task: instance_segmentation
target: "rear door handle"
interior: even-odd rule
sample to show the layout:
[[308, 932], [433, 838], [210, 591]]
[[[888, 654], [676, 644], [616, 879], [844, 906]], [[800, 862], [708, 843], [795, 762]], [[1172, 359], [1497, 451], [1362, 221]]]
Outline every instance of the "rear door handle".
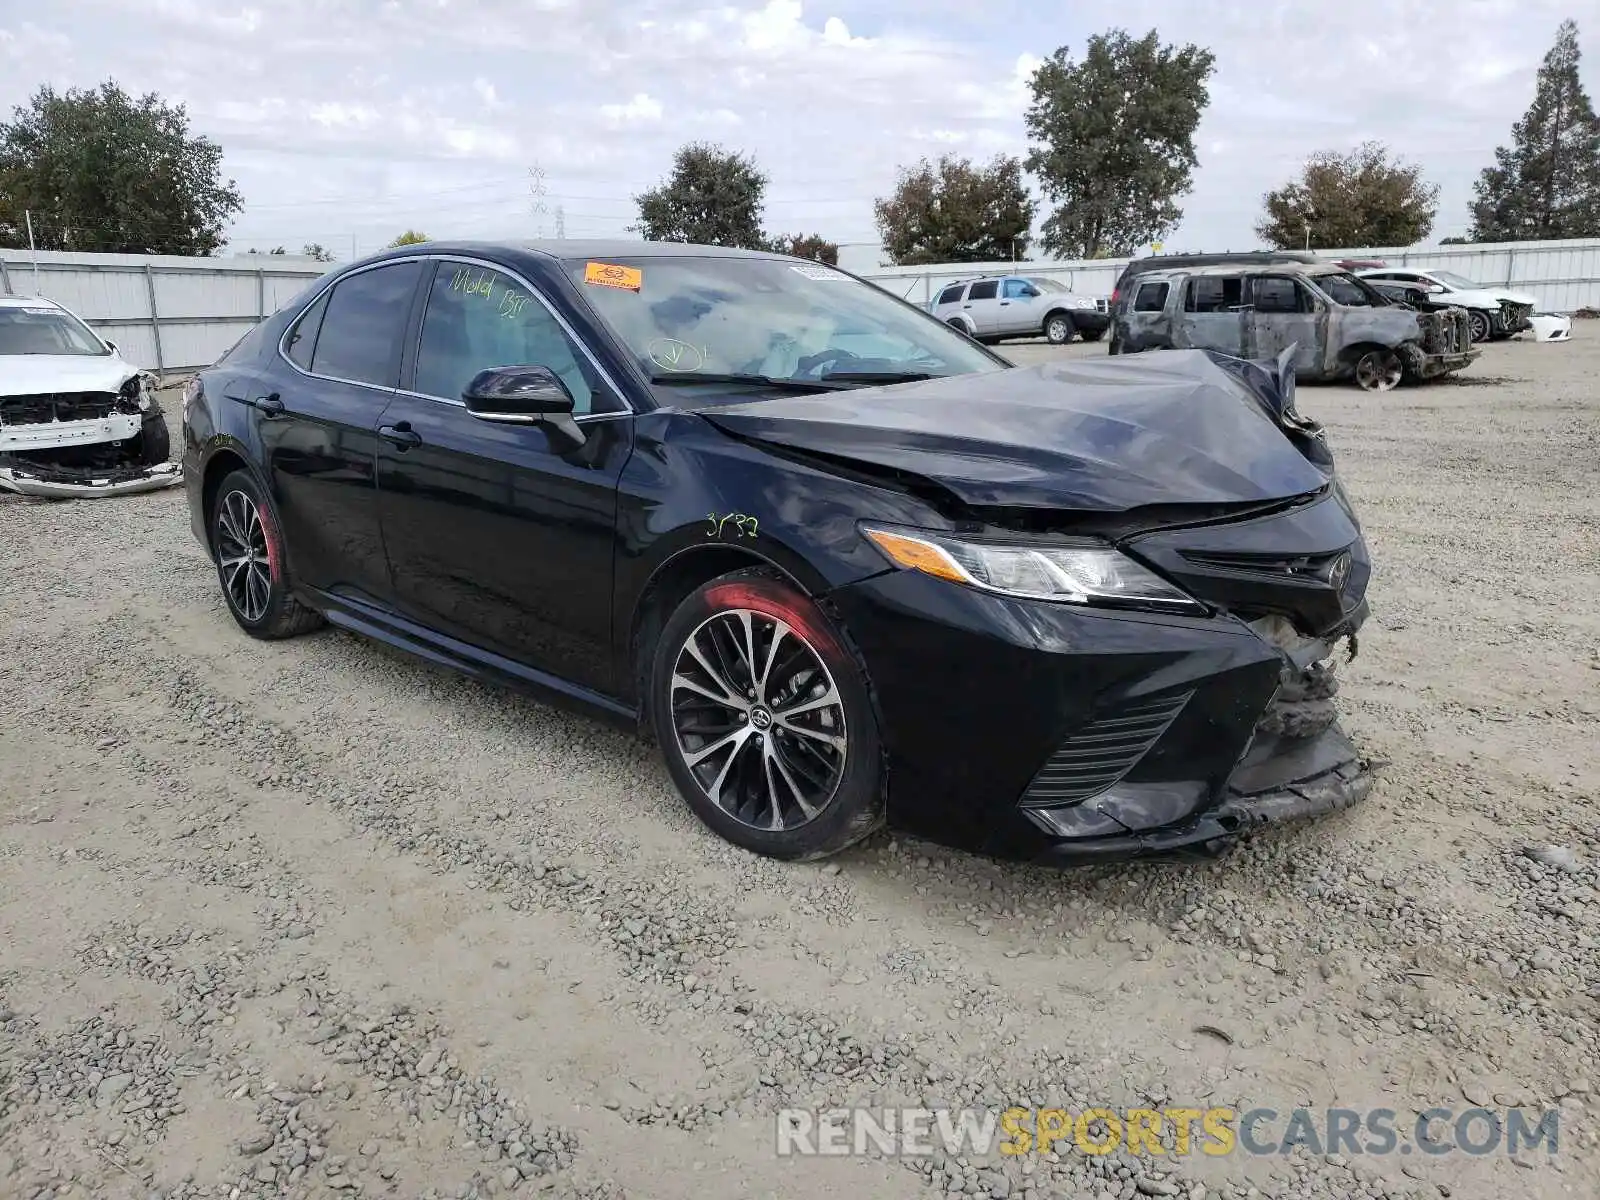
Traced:
[[419, 445], [422, 441], [421, 436], [411, 429], [409, 422], [402, 421], [394, 425], [384, 425], [379, 427], [377, 431], [379, 437], [401, 449], [408, 449]]

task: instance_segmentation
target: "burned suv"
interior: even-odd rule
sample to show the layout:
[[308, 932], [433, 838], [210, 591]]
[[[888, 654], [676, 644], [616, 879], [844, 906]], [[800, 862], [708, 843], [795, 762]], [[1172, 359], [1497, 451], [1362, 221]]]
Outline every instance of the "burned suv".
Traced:
[[1468, 314], [1458, 309], [1423, 313], [1397, 303], [1337, 265], [1279, 263], [1266, 266], [1230, 264], [1143, 273], [1129, 293], [1120, 297], [1111, 352], [1125, 354], [1158, 349], [1204, 348], [1246, 359], [1272, 359], [1293, 346], [1293, 368], [1297, 378], [1308, 380], [1354, 380], [1362, 389], [1379, 391], [1437, 376], [1469, 365], [1479, 352], [1472, 349]]

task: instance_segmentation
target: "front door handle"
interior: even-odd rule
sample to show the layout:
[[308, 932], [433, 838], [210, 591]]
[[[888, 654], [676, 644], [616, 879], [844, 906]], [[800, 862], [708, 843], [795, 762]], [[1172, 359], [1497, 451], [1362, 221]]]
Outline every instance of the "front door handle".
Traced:
[[377, 431], [379, 437], [403, 450], [418, 446], [422, 441], [421, 436], [411, 429], [409, 422], [402, 421], [394, 425], [384, 425], [379, 427]]

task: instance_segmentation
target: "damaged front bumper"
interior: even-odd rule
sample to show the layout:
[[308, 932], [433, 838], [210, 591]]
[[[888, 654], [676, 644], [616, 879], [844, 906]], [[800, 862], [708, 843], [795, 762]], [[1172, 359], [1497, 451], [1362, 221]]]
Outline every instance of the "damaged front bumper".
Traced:
[[1481, 350], [1472, 349], [1441, 353], [1428, 353], [1413, 343], [1399, 348], [1407, 378], [1416, 381], [1432, 379], [1467, 367], [1481, 355]]
[[183, 480], [183, 469], [180, 463], [165, 463], [149, 467], [131, 467], [115, 470], [72, 470], [0, 458], [0, 489], [38, 498], [82, 498], [116, 496], [159, 490], [180, 484]]

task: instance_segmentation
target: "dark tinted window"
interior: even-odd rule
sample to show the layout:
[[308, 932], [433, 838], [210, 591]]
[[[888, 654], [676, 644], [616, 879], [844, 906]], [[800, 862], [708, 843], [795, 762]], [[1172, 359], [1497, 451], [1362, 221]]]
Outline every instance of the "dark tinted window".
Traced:
[[493, 269], [446, 261], [439, 263], [424, 313], [416, 369], [415, 390], [427, 395], [457, 400], [476, 373], [494, 366], [545, 365], [563, 380], [573, 397], [576, 414], [615, 410], [617, 406], [604, 398], [595, 369], [538, 297], [531, 295], [518, 280]]
[[991, 299], [997, 297], [997, 282], [992, 280], [972, 284], [969, 295], [969, 300]]
[[1134, 300], [1134, 311], [1147, 312], [1159, 312], [1165, 309], [1170, 286], [1165, 282], [1148, 282], [1140, 285]]
[[1293, 279], [1280, 277], [1260, 277], [1255, 280], [1253, 286], [1253, 303], [1256, 311], [1262, 313], [1296, 313], [1305, 311], [1300, 290]]
[[333, 286], [314, 349], [312, 370], [319, 374], [386, 388], [397, 384], [401, 343], [413, 291], [423, 264], [415, 261], [376, 268], [349, 277]]
[[286, 339], [285, 345], [289, 358], [302, 369], [310, 370], [318, 333], [327, 307], [329, 293], [325, 291], [298, 320]]
[[956, 284], [945, 288], [938, 298], [938, 304], [954, 303], [960, 300], [965, 284]]
[[1242, 279], [1238, 277], [1197, 276], [1190, 279], [1187, 286], [1185, 298], [1185, 310], [1192, 312], [1227, 312], [1237, 308], [1242, 302]]

